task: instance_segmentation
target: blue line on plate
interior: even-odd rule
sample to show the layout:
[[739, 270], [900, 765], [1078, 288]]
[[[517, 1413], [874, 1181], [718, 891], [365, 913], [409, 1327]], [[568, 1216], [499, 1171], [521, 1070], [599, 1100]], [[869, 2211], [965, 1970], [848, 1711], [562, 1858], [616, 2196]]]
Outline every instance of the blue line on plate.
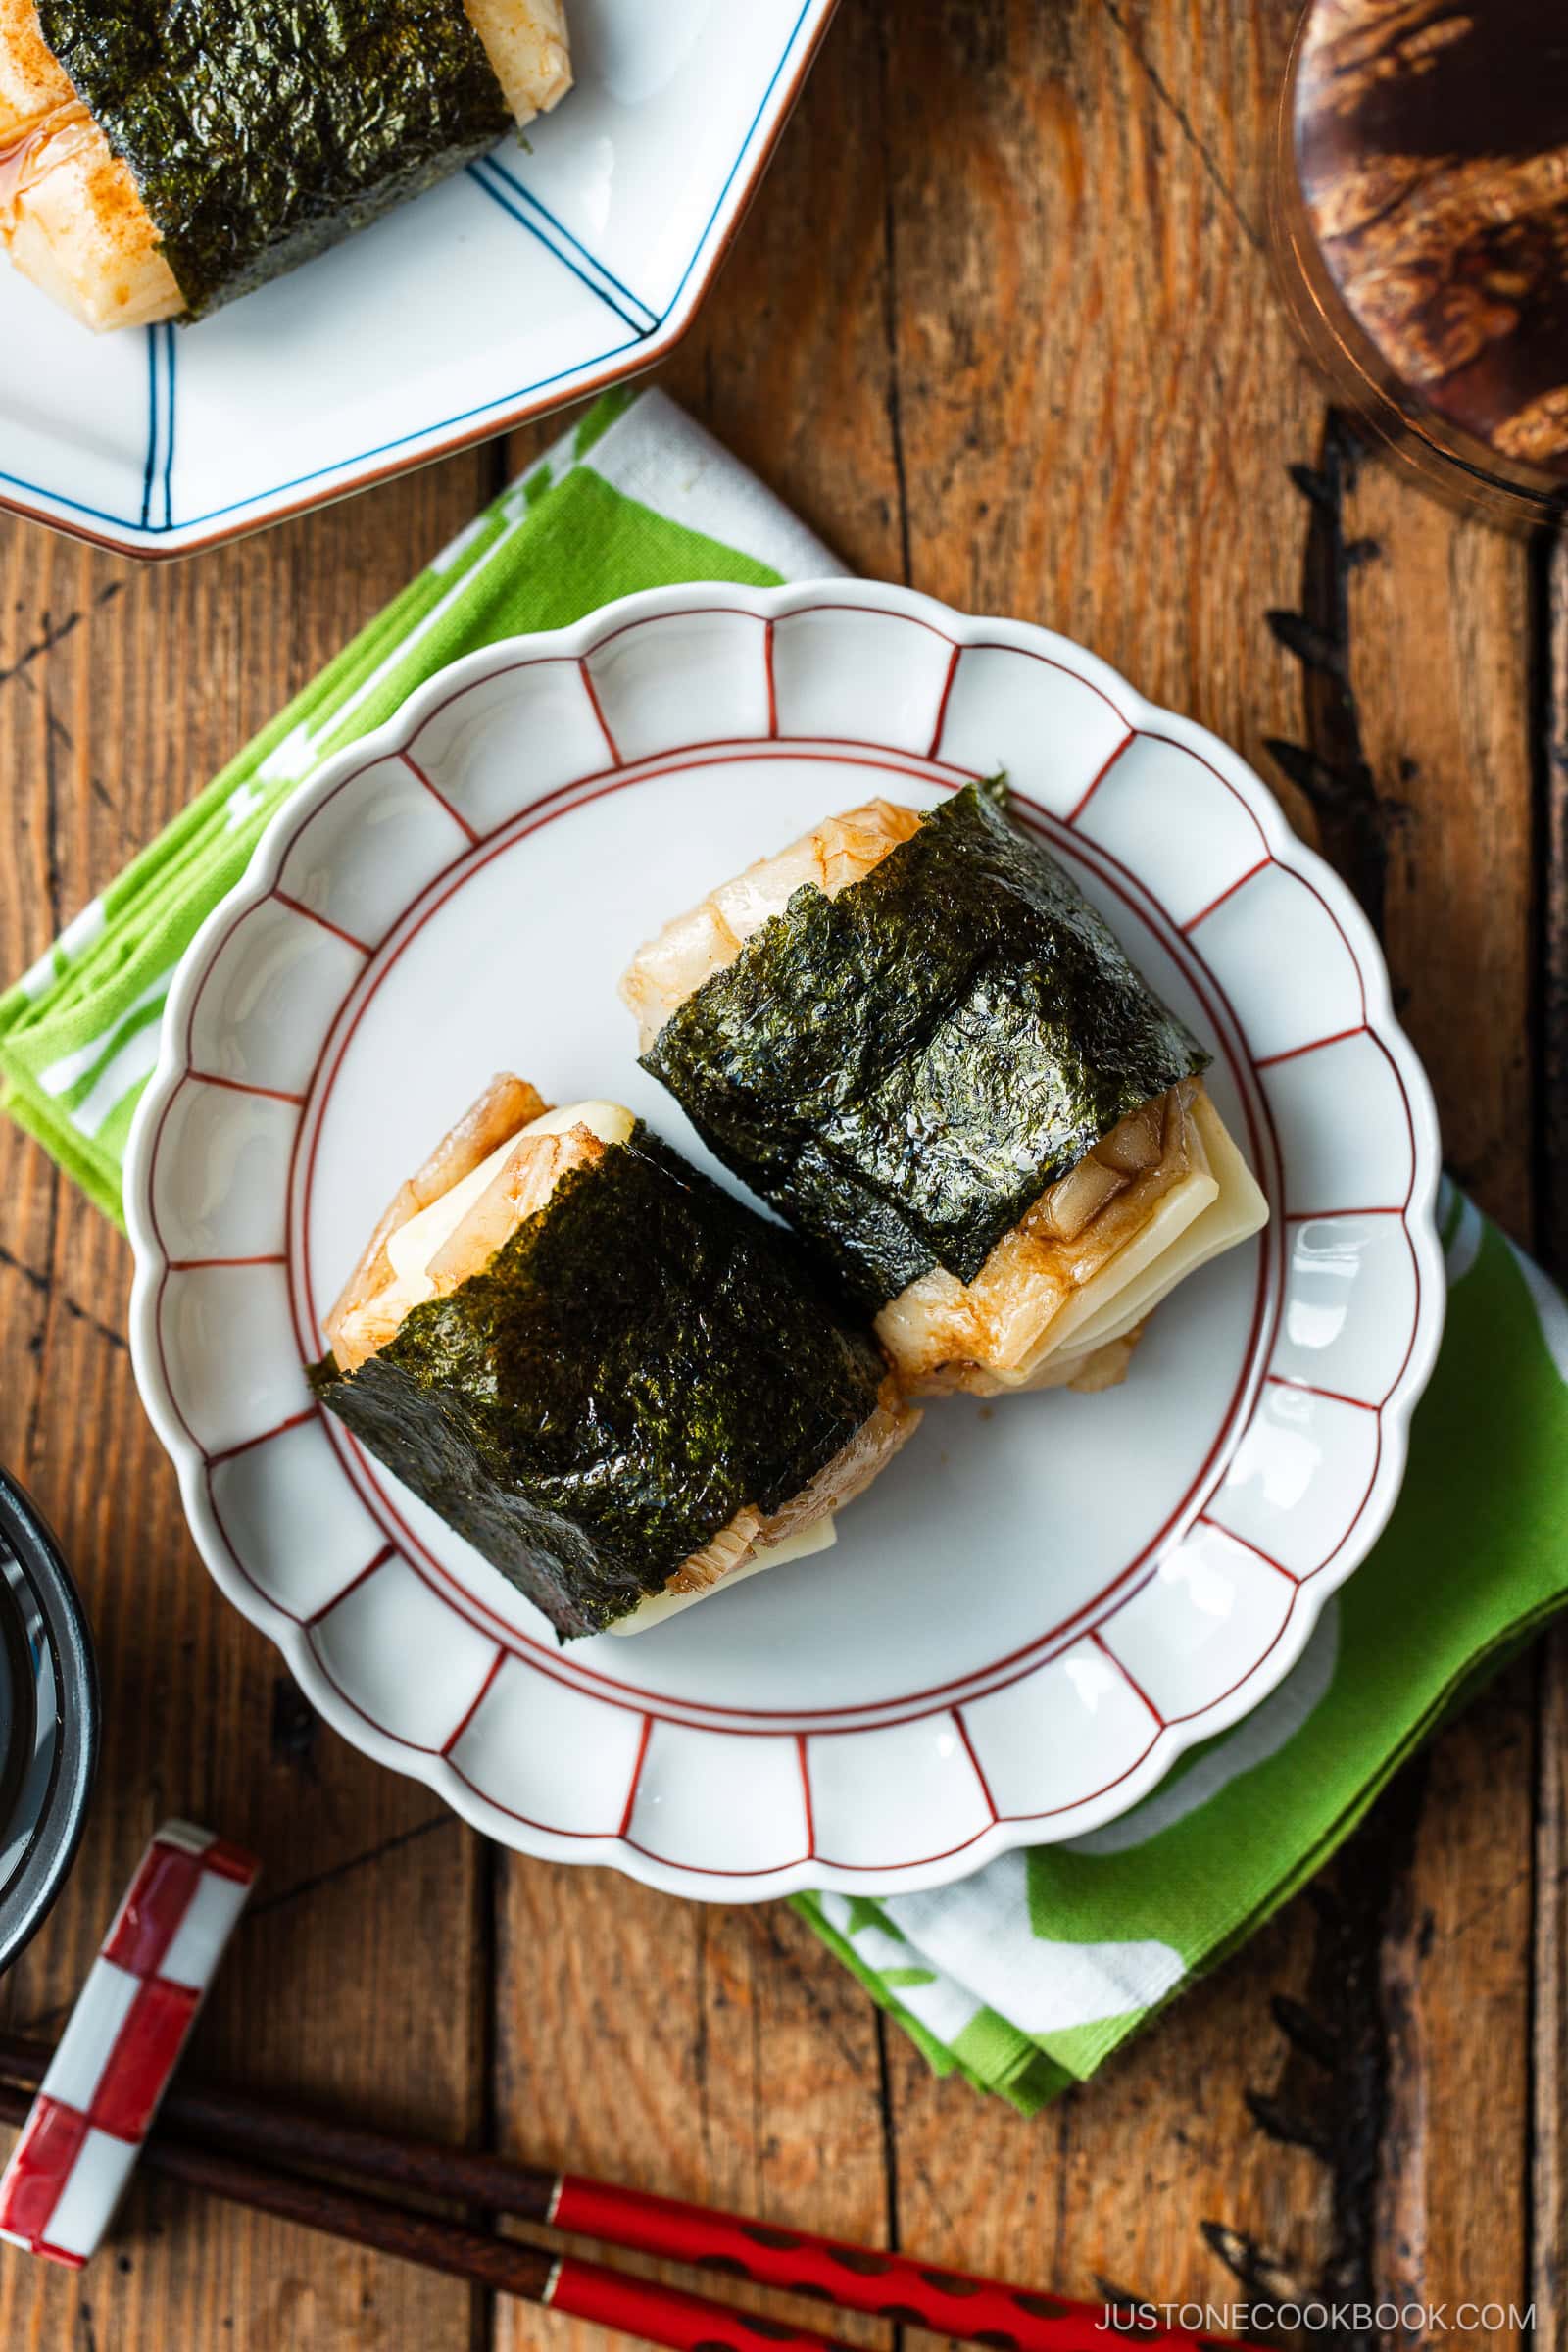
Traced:
[[[401, 436], [272, 485], [269, 489], [181, 519], [179, 529], [191, 529], [244, 508], [386, 453], [541, 390], [638, 347], [646, 338], [639, 334], [575, 362], [552, 375]], [[126, 528], [138, 527], [132, 517], [53, 492], [0, 467], [0, 480], [24, 491], [31, 491], [75, 512]], [[169, 525], [149, 526], [148, 536], [162, 536]], [[344, 485], [346, 494], [360, 486], [351, 482]]]
[[[157, 351], [158, 330], [156, 326], [144, 328], [148, 365], [148, 403], [147, 445], [144, 465], [140, 524], [143, 529], [149, 528], [156, 455], [158, 383]], [[89, 514], [95, 510], [82, 509]]]
[[164, 530], [172, 530], [173, 522], [172, 478], [174, 453], [176, 413], [176, 328], [173, 322], [167, 322], [163, 328], [166, 356], [168, 420], [163, 475]]
[[[180, 529], [193, 528], [257, 502], [264, 497], [271, 497], [398, 448], [512, 401], [548, 388], [552, 384], [638, 347], [644, 338], [638, 333], [605, 351], [575, 362], [552, 376], [428, 425], [344, 459], [334, 461], [260, 492], [182, 519]], [[360, 485], [350, 482], [343, 486], [349, 494]]]
[[816, 0], [806, 0], [769, 81], [701, 237], [662, 316], [666, 319], [675, 308], [702, 255], [765, 111], [795, 49], [804, 25]]
[[[640, 338], [654, 330], [627, 312], [566, 253], [554, 244], [502, 188], [494, 185], [485, 173], [485, 162], [467, 165], [466, 175], [512, 219], [520, 225], [587, 289]], [[509, 190], [513, 184], [508, 180], [505, 184]]]
[[483, 160], [522, 199], [536, 210], [556, 232], [569, 243], [636, 310], [645, 315], [649, 332], [662, 323], [662, 316], [624, 284], [507, 166], [496, 153]]

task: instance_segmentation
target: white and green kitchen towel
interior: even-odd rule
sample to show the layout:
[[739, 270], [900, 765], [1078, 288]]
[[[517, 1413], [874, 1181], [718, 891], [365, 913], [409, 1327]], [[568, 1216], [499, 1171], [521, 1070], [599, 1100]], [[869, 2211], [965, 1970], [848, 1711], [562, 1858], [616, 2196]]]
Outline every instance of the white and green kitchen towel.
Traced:
[[[1408, 1476], [1393, 1521], [1369, 1559], [1326, 1608], [1302, 1659], [1271, 1697], [1229, 1733], [1187, 1755], [1157, 1790], [1121, 1819], [1071, 1842], [1006, 1856], [948, 1889], [881, 1902], [833, 1894], [800, 1897], [801, 1912], [943, 2072], [956, 2069], [1029, 2112], [1096, 2067], [1194, 1977], [1238, 1945], [1331, 1854], [1424, 1734], [1568, 1595], [1568, 1309], [1553, 1286], [1459, 1195], [1443, 1202], [1450, 1308], [1440, 1363], [1414, 1421]], [[162, 1007], [174, 965], [202, 921], [240, 875], [270, 814], [330, 755], [382, 723], [417, 684], [455, 658], [513, 633], [566, 625], [615, 596], [664, 583], [722, 580], [762, 585], [834, 571], [834, 559], [754, 477], [657, 392], [613, 395], [494, 504], [263, 732], [0, 1001], [0, 1100], [111, 1216], [120, 1216], [122, 1157], [135, 1102], [156, 1059]]]

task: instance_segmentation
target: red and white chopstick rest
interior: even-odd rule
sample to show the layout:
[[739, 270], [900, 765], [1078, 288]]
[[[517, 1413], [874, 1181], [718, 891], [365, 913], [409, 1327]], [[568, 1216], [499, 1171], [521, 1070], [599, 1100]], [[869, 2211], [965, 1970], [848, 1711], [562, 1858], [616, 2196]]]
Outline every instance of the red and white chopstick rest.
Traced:
[[205, 1830], [173, 1820], [159, 1829], [144, 1853], [83, 1987], [0, 2180], [0, 2238], [74, 2268], [85, 2263], [105, 2234], [194, 2021], [259, 1871], [255, 1858]]

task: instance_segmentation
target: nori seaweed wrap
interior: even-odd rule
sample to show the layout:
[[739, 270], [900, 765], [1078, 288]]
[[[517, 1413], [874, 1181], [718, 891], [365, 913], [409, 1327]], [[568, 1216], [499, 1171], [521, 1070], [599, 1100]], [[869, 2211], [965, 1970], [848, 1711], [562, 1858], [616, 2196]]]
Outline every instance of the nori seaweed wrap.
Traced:
[[291, 268], [474, 159], [570, 86], [562, 0], [311, 0], [283, 11], [253, 0], [202, 0], [199, 6], [138, 0], [0, 0], [0, 233], [18, 267], [96, 328], [201, 315]]
[[311, 1374], [316, 1395], [365, 1446], [545, 1612], [562, 1638], [645, 1626], [737, 1579], [833, 1542], [833, 1513], [875, 1476], [915, 1424], [867, 1327], [808, 1264], [793, 1239], [707, 1181], [616, 1104], [583, 1103], [548, 1114], [532, 1088], [499, 1078], [392, 1203], [325, 1326], [333, 1350]]
[[1180, 1278], [1264, 1222], [1267, 1208], [1200, 1083], [1209, 1055], [1134, 971], [1110, 930], [1045, 846], [1009, 823], [1001, 779], [958, 792], [927, 816], [882, 801], [836, 818], [715, 892], [639, 952], [621, 986], [642, 1026], [643, 1065], [668, 1087], [716, 1155], [796, 1225], [876, 1315], [876, 1332], [907, 1389], [1105, 1386], [1121, 1378], [1148, 1312]]

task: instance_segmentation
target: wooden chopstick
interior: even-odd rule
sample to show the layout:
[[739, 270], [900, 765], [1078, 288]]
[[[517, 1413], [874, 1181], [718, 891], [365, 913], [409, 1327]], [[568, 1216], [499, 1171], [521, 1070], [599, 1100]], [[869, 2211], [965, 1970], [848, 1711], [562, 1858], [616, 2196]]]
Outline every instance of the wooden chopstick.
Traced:
[[[287, 2108], [250, 2095], [176, 2080], [163, 2104], [160, 2123], [177, 2137], [182, 2164], [193, 2148], [218, 2146], [244, 2160], [246, 2177], [270, 2184], [282, 2178], [255, 2160], [332, 2171], [384, 2190], [437, 2195], [689, 2266], [718, 2270], [778, 2290], [808, 2294], [844, 2310], [894, 2318], [951, 2337], [1034, 2352], [1068, 2352], [1104, 2341], [1105, 2308], [1034, 2292], [876, 2248], [865, 2247], [494, 2155]], [[563, 2256], [553, 2292], [499, 2278], [458, 2260], [432, 2262], [505, 2290], [574, 2310], [562, 2300], [585, 2270], [623, 2288], [642, 2289], [648, 2282]], [[551, 2265], [549, 2254], [352, 2195], [349, 2203], [455, 2234], [460, 2240]], [[35, 2087], [53, 2053], [44, 2045], [0, 2032], [0, 2075]], [[292, 2208], [284, 2215], [419, 2261], [433, 2257]], [[1176, 2352], [1228, 2339], [1139, 2329], [1140, 2343]], [[666, 2342], [689, 2340], [659, 2335], [637, 2318], [605, 2321]], [[742, 2318], [702, 2298], [680, 2297], [710, 2317]], [[218, 2188], [274, 2213], [284, 2208], [257, 2195]], [[765, 2340], [818, 2346], [820, 2336], [787, 2334]], [[162, 2129], [147, 2147], [169, 2171]], [[725, 2343], [710, 2327], [693, 2342]], [[177, 2177], [216, 2186], [206, 2175], [180, 2171]], [[288, 2180], [290, 2190], [314, 2193], [316, 2183]]]
[[[749, 2314], [651, 2279], [463, 2227], [452, 2222], [184, 2140], [159, 2129], [143, 2143], [141, 2163], [188, 2186], [366, 2247], [644, 2339], [674, 2352], [852, 2352], [842, 2341]], [[32, 2101], [28, 2091], [0, 2082], [0, 2122], [24, 2123]]]

